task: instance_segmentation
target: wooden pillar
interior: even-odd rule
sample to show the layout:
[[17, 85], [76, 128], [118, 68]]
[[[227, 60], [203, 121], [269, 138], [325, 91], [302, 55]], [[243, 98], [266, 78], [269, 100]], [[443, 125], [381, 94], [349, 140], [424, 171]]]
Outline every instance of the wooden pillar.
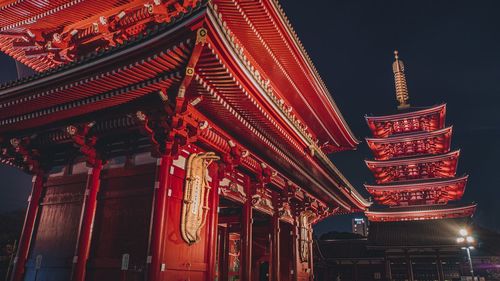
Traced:
[[25, 264], [28, 257], [31, 242], [34, 228], [38, 215], [40, 200], [42, 195], [44, 180], [44, 176], [42, 172], [38, 172], [33, 178], [32, 191], [28, 201], [28, 206], [23, 227], [19, 241], [19, 245], [16, 256], [14, 262], [14, 267], [13, 274], [11, 280], [16, 281], [21, 281], [23, 277], [25, 270]]
[[272, 220], [273, 220], [272, 225], [272, 258], [271, 256], [272, 261], [271, 268], [271, 280], [274, 281], [279, 281], [280, 279], [280, 238], [279, 240], [280, 232], [280, 219], [279, 212], [277, 209], [274, 213]]
[[77, 254], [74, 258], [75, 265], [73, 275], [73, 280], [78, 281], [83, 281], [85, 278], [86, 270], [86, 266], [89, 255], [93, 226], [97, 205], [97, 197], [100, 186], [100, 176], [102, 169], [102, 160], [95, 160], [94, 167], [89, 170], [90, 176], [85, 193], [84, 206], [82, 206], [83, 210], [83, 214], [79, 236], [77, 243]]
[[249, 185], [248, 184], [247, 193], [248, 197], [243, 207], [242, 218], [242, 267], [242, 280], [251, 281], [252, 279], [252, 229], [253, 220], [252, 199], [249, 194], [251, 194]]
[[168, 155], [164, 155], [158, 160], [157, 164], [158, 168], [157, 177], [155, 184], [154, 202], [152, 218], [151, 243], [148, 260], [150, 259], [149, 272], [148, 271], [149, 280], [155, 281], [160, 279], [161, 263], [161, 258], [163, 246], [163, 239], [165, 228], [167, 209], [168, 183], [169, 181], [169, 170], [172, 163], [172, 156]]
[[358, 264], [357, 266], [358, 262], [356, 261], [352, 261], [353, 267], [353, 280], [355, 281], [359, 281], [358, 274]]
[[[208, 266], [209, 264], [208, 276], [208, 280], [215, 280], [215, 269], [217, 262], [216, 260], [217, 256], [217, 249], [218, 227], [218, 217], [219, 195], [219, 184], [218, 173], [216, 169], [210, 169], [211, 174], [212, 180], [211, 199], [210, 206], [210, 210], [209, 217], [210, 215], [209, 238], [209, 247], [208, 245], [209, 253], [209, 259]], [[211, 167], [216, 167], [216, 164], [212, 164]]]
[[408, 280], [410, 281], [414, 281], [413, 270], [411, 257], [409, 256], [408, 251], [405, 251], [407, 267]]
[[292, 257], [293, 261], [292, 266], [293, 274], [292, 279], [293, 281], [297, 281], [298, 279], [298, 269], [299, 255], [298, 251], [299, 251], [298, 230], [298, 220], [295, 216], [294, 221], [294, 223], [292, 227], [292, 242], [293, 240], [292, 247], [292, 253], [293, 251]]
[[440, 255], [439, 250], [436, 250], [436, 262], [437, 270], [438, 280], [440, 281], [444, 281], [444, 273], [443, 269], [442, 262]]
[[387, 254], [385, 257], [385, 261], [386, 275], [387, 280], [391, 281], [392, 279], [392, 273], [390, 260], [387, 256]]

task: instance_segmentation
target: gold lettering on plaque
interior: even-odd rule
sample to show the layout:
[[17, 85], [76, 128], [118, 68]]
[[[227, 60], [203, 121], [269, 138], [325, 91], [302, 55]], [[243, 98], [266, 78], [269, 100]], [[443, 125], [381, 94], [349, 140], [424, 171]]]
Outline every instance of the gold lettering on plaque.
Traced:
[[209, 192], [211, 188], [208, 181], [208, 167], [212, 161], [221, 159], [212, 152], [207, 152], [205, 153], [196, 153], [189, 156], [186, 169], [186, 175], [182, 206], [181, 230], [182, 238], [189, 244], [196, 243], [200, 238], [200, 232], [206, 221], [209, 208], [208, 205]]

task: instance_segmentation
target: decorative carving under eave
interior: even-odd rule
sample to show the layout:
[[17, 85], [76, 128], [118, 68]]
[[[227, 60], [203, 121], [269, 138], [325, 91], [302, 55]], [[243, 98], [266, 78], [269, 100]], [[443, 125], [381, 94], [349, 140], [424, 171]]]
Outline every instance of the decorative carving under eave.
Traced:
[[176, 108], [180, 106], [175, 104], [171, 109], [171, 105], [165, 104], [164, 107], [165, 111], [157, 114], [148, 113], [141, 111], [136, 111], [136, 117], [143, 126], [143, 133], [149, 136], [154, 147], [153, 154], [160, 155], [170, 154], [174, 156], [178, 154], [182, 147], [197, 141], [201, 131], [208, 129], [208, 122], [204, 120], [196, 112], [191, 104], [181, 105], [185, 109], [179, 109], [179, 112], [176, 112]]
[[274, 207], [272, 202], [271, 195], [267, 192], [265, 187], [261, 186], [256, 188], [256, 192], [252, 197], [252, 206], [257, 209], [272, 216], [274, 211]]
[[[40, 154], [38, 150], [31, 147], [31, 137], [25, 137], [23, 138], [14, 138], [10, 139], [10, 145], [0, 146], [1, 149], [0, 162], [21, 168], [28, 173], [35, 174], [41, 171]], [[2, 140], [0, 137], [0, 144], [1, 144]]]
[[241, 165], [241, 160], [249, 155], [249, 151], [244, 149], [233, 141], [232, 140], [228, 140], [227, 142], [230, 148], [230, 149], [229, 153], [225, 153], [222, 157], [222, 164], [221, 162], [222, 167], [221, 172], [232, 173], [230, 174], [235, 173], [235, 168], [240, 165]]
[[[105, 50], [151, 32], [156, 32], [162, 24], [172, 23], [176, 18], [182, 17], [191, 10], [201, 6], [201, 1], [196, 0], [171, 3], [172, 1], [156, 1], [146, 4], [139, 3], [124, 10], [114, 10], [114, 14], [93, 15], [86, 20], [57, 28], [36, 28], [32, 29], [22, 28], [13, 32], [6, 31], [7, 25], [0, 32], [0, 36], [13, 38], [11, 50], [17, 52], [23, 52], [29, 66], [40, 71], [73, 61], [89, 53]], [[32, 60], [38, 58], [38, 62]]]
[[219, 184], [222, 195], [225, 197], [232, 199], [241, 203], [243, 203], [246, 201], [247, 195], [244, 190], [244, 186], [237, 181], [239, 180], [231, 180], [226, 177], [224, 177], [220, 182]]
[[310, 258], [310, 247], [312, 243], [312, 233], [311, 222], [316, 218], [316, 214], [311, 211], [302, 211], [299, 217], [299, 244], [300, 258], [301, 262], [308, 262]]
[[99, 156], [95, 147], [97, 142], [97, 137], [93, 136], [90, 136], [90, 131], [95, 124], [95, 122], [92, 122], [77, 126], [75, 125], [70, 125], [66, 127], [66, 133], [73, 139], [74, 145], [78, 147], [81, 153], [86, 156], [86, 161], [88, 165], [94, 167], [102, 162], [101, 157]]
[[293, 223], [294, 219], [291, 208], [290, 204], [287, 202], [285, 202], [280, 205], [282, 205], [279, 209], [278, 214], [281, 220], [285, 221], [289, 223]]
[[203, 153], [196, 153], [189, 156], [186, 168], [186, 176], [182, 206], [181, 229], [181, 234], [184, 241], [191, 245], [200, 240], [200, 232], [205, 223], [209, 209], [208, 204], [209, 192], [211, 188], [208, 181], [207, 175], [208, 171], [208, 167], [212, 161], [220, 159], [214, 152], [207, 152]]

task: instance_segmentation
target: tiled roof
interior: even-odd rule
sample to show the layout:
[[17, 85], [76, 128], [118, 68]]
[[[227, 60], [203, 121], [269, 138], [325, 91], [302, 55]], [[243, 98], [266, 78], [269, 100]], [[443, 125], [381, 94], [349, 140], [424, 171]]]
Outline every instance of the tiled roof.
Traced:
[[65, 71], [80, 65], [86, 64], [103, 57], [133, 46], [153, 37], [177, 24], [187, 17], [193, 14], [206, 5], [207, 1], [198, 2], [198, 5], [192, 9], [189, 6], [187, 13], [182, 13], [177, 16], [172, 18], [168, 23], [162, 23], [154, 26], [142, 34], [134, 36], [120, 44], [106, 49], [101, 49], [101, 50], [92, 52], [80, 57], [74, 61], [67, 63], [46, 71], [37, 73], [31, 76], [7, 82], [1, 85], [0, 86], [0, 95], [2, 94], [1, 91], [6, 89], [39, 79], [56, 74], [57, 73]]

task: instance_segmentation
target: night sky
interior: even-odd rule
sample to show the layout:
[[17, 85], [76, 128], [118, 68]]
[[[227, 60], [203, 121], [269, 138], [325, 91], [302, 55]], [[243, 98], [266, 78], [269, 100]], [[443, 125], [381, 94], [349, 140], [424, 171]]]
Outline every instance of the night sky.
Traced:
[[[423, 0], [365, 1], [348, 0], [338, 1], [281, 1], [288, 17], [355, 135], [361, 140], [370, 134], [364, 119], [365, 114], [383, 115], [396, 112], [392, 69], [393, 50], [398, 49], [405, 64], [411, 104], [416, 107], [447, 103], [447, 125], [453, 125], [452, 149], [461, 149], [458, 175], [469, 174], [469, 180], [463, 201], [479, 203], [475, 219], [479, 224], [500, 231], [500, 184], [498, 163], [500, 159], [500, 117], [499, 111], [500, 93], [500, 7], [496, 0], [486, 1]], [[29, 190], [30, 178], [11, 168], [0, 167], [0, 212], [16, 209], [25, 205]], [[363, 161], [371, 156], [366, 145], [363, 141], [356, 151], [343, 152], [332, 156], [333, 161], [361, 193], [367, 195], [362, 184], [374, 181]], [[331, 217], [316, 226], [316, 234], [331, 230], [350, 231], [350, 216]], [[3, 54], [0, 58], [0, 80], [5, 81], [15, 79], [15, 64]]]

